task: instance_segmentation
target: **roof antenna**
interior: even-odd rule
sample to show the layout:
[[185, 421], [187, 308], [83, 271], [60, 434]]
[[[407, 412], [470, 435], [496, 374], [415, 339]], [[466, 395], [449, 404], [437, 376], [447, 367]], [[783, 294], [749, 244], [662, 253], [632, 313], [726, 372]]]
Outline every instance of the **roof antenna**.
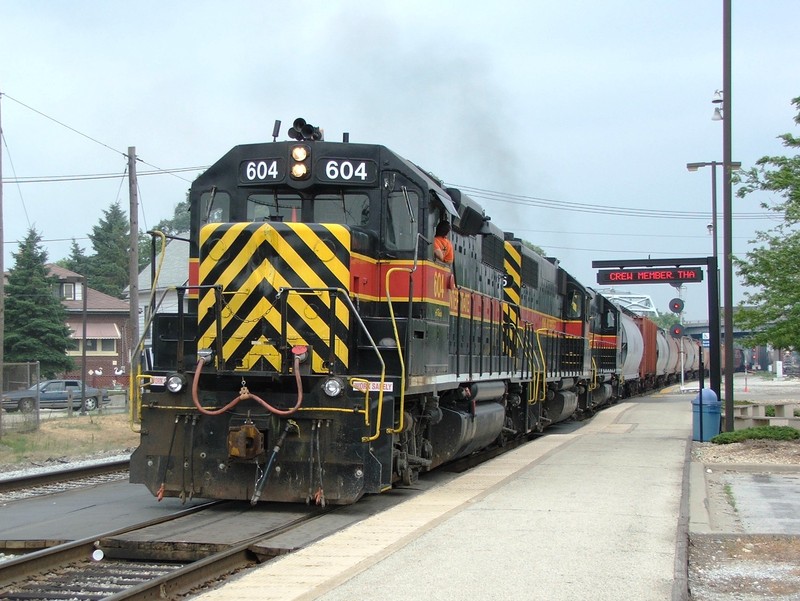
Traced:
[[272, 134], [273, 138], [273, 142], [276, 142], [280, 130], [281, 122], [280, 120], [275, 120], [275, 121]]
[[349, 132], [343, 132], [343, 143], [349, 143]]

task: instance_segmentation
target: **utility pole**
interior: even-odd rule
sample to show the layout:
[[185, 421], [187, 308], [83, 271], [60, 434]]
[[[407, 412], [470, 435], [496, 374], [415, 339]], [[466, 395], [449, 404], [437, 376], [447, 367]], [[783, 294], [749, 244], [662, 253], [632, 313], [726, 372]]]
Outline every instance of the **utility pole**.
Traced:
[[732, 99], [731, 54], [731, 0], [723, 0], [723, 164], [723, 252], [724, 274], [724, 345], [725, 431], [730, 432], [734, 431], [734, 418], [733, 339], [734, 335], [733, 322], [732, 215], [732, 185], [731, 178], [732, 156]]
[[130, 338], [128, 374], [133, 378], [134, 367], [138, 359], [134, 354], [138, 344], [139, 338], [138, 249], [138, 190], [136, 172], [136, 147], [128, 147], [129, 198], [130, 232], [129, 287], [129, 302]]

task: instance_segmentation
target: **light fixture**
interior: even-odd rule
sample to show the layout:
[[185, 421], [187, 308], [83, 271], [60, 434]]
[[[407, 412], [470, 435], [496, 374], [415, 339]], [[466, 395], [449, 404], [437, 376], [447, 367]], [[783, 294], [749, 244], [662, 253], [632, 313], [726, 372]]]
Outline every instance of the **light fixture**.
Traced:
[[331, 377], [324, 382], [322, 386], [323, 392], [329, 397], [334, 397], [339, 396], [342, 392], [344, 388], [344, 384], [341, 379], [335, 377]]
[[[712, 104], [718, 105], [722, 105], [723, 101], [723, 94], [720, 90], [716, 90], [712, 99]], [[713, 121], [723, 121], [723, 115], [721, 106], [715, 106], [714, 111], [712, 118]]]
[[166, 387], [168, 391], [174, 394], [181, 392], [186, 384], [186, 379], [180, 374], [175, 373], [168, 376], [166, 383]]

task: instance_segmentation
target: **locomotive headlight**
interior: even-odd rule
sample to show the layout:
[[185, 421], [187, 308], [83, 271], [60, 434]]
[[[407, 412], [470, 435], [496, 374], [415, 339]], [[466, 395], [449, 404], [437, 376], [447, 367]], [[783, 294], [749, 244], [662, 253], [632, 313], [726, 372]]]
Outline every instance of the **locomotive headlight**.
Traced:
[[167, 379], [166, 383], [166, 387], [169, 392], [177, 394], [177, 393], [181, 392], [186, 384], [185, 378], [180, 374], [171, 374]]
[[344, 383], [341, 379], [333, 377], [326, 380], [323, 384], [322, 388], [325, 394], [330, 397], [334, 397], [339, 396], [342, 392], [344, 387]]
[[307, 166], [301, 163], [297, 163], [292, 166], [291, 173], [293, 178], [298, 179], [303, 179], [307, 174]]
[[303, 144], [299, 144], [292, 147], [290, 153], [291, 160], [290, 173], [292, 178], [300, 180], [310, 178], [310, 167], [311, 155], [310, 146]]

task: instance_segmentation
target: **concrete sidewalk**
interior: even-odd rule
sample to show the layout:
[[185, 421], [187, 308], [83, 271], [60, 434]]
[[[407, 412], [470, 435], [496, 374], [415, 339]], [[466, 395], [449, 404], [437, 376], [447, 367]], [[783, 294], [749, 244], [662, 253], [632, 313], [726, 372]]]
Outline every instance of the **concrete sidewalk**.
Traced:
[[396, 600], [518, 599], [523, 600], [626, 599], [648, 600], [681, 599], [686, 589], [686, 535], [689, 516], [683, 494], [692, 423], [691, 402], [686, 395], [660, 395], [614, 405], [573, 431], [555, 428], [546, 436], [495, 459], [439, 487], [288, 556], [247, 573], [220, 588], [201, 595], [197, 599], [321, 599], [325, 601], [384, 598]]

